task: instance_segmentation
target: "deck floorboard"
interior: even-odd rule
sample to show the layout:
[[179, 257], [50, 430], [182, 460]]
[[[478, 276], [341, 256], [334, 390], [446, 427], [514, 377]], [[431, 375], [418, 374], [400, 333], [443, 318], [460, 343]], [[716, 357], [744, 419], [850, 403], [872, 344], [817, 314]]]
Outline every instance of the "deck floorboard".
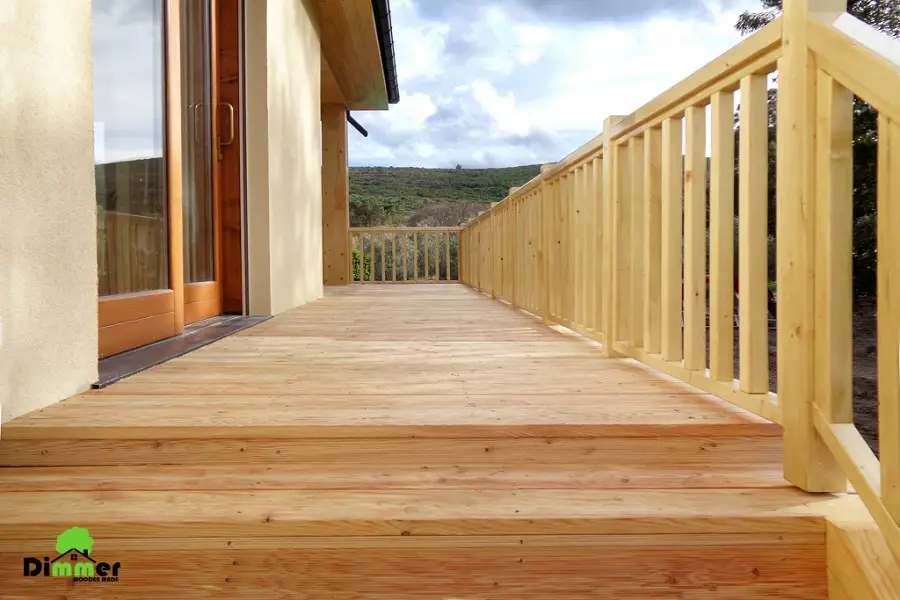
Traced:
[[[816, 507], [832, 499], [803, 493], [782, 479], [781, 427], [629, 359], [605, 359], [597, 344], [458, 285], [358, 286], [329, 289], [325, 298], [104, 388], [75, 396], [4, 425], [0, 442], [0, 597], [45, 597], [49, 588], [70, 598], [162, 597], [233, 598], [568, 598], [826, 598], [824, 519]], [[21, 557], [52, 552], [54, 536], [73, 524], [89, 528], [103, 554], [127, 564], [128, 575], [116, 586], [82, 587], [21, 577]], [[286, 560], [303, 575], [294, 579], [276, 567]]]

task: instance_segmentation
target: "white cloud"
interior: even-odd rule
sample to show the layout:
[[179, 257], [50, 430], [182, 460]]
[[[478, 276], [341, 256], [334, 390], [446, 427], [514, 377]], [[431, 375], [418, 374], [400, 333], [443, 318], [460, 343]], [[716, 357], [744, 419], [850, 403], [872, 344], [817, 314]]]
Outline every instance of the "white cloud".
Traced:
[[758, 0], [706, 0], [670, 2], [664, 12], [651, 0], [634, 0], [641, 18], [628, 19], [620, 5], [615, 19], [599, 13], [581, 20], [569, 10], [565, 18], [549, 19], [522, 8], [537, 0], [495, 0], [434, 4], [432, 0], [392, 0], [392, 11], [398, 70], [402, 86], [401, 101], [387, 113], [360, 113], [356, 116], [373, 131], [370, 139], [352, 139], [350, 159], [355, 165], [432, 166], [508, 166], [557, 160], [601, 131], [606, 115], [628, 114], [740, 41], [741, 37], [733, 28], [739, 12], [759, 6]]

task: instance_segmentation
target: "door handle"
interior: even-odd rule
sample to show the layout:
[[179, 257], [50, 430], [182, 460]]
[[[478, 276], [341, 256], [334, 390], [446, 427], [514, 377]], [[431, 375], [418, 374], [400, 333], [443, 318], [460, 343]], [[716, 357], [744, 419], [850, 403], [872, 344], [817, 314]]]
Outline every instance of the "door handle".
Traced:
[[229, 117], [228, 136], [227, 140], [223, 140], [221, 136], [219, 138], [219, 147], [226, 146], [233, 144], [235, 140], [235, 110], [233, 104], [226, 102], [220, 102], [218, 106], [227, 108]]

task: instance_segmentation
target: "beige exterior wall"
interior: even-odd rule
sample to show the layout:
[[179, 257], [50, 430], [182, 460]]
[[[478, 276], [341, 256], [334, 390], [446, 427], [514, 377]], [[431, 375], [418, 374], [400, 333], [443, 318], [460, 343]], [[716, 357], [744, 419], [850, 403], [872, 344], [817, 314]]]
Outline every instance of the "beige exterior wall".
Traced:
[[0, 0], [0, 193], [0, 405], [3, 422], [86, 389], [97, 377], [97, 286], [96, 227], [93, 160], [90, 2], [65, 0]]
[[311, 0], [254, 0], [246, 10], [246, 117], [247, 194], [250, 309], [253, 314], [276, 314], [321, 297], [323, 293], [322, 211], [320, 86], [321, 53], [318, 26]]

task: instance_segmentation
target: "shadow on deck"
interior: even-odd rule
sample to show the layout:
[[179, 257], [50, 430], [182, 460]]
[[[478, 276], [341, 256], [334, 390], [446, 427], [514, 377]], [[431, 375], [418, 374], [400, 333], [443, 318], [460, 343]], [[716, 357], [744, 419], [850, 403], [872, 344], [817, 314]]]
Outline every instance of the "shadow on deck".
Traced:
[[[825, 521], [816, 506], [827, 506], [831, 497], [806, 495], [781, 479], [781, 427], [631, 360], [603, 358], [593, 341], [553, 328], [461, 285], [362, 286], [330, 289], [326, 298], [101, 390], [79, 395], [5, 425], [0, 453], [0, 592], [27, 598], [65, 589], [68, 598], [180, 593], [194, 597], [347, 597], [432, 598], [452, 592], [455, 597], [528, 598], [647, 597], [826, 598]], [[71, 587], [70, 582], [22, 576], [21, 557], [53, 555], [55, 536], [73, 525], [87, 527], [96, 542], [96, 555], [123, 563], [118, 584]]]

